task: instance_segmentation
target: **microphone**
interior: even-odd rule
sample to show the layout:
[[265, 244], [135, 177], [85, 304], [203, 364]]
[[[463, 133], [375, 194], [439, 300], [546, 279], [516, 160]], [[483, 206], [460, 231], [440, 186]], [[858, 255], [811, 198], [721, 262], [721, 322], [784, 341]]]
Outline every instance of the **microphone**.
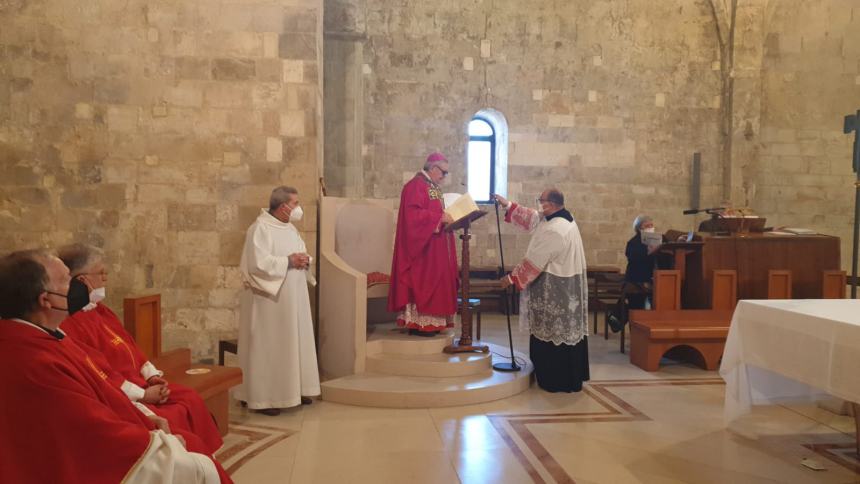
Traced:
[[698, 209], [687, 209], [682, 211], [684, 215], [696, 214], [704, 212], [711, 214], [718, 211], [725, 210], [725, 207], [712, 207], [714, 208]]

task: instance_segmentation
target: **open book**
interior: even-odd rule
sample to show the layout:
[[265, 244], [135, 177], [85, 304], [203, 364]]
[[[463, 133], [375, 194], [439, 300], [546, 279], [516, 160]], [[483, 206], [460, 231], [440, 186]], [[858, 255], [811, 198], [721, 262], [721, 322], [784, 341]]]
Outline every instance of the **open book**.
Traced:
[[[486, 214], [479, 209], [470, 194], [466, 193], [457, 198], [444, 209], [445, 213], [450, 215], [454, 222], [449, 224], [448, 228], [453, 230], [459, 228], [468, 221], [470, 222]], [[446, 194], [445, 197], [450, 197], [451, 194]]]

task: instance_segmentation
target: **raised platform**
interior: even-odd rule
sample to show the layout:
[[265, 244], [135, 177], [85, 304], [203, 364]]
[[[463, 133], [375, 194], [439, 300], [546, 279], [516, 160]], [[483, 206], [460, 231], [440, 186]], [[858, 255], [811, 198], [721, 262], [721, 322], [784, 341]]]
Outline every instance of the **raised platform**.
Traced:
[[449, 330], [444, 333], [429, 337], [413, 336], [398, 329], [392, 324], [376, 325], [375, 331], [368, 338], [366, 348], [367, 355], [383, 353], [404, 354], [412, 355], [441, 353], [445, 346], [453, 342], [454, 338], [453, 331]]
[[490, 353], [445, 354], [441, 350], [453, 340], [453, 333], [424, 338], [402, 333], [387, 325], [378, 328], [368, 339], [365, 373], [330, 380], [322, 383], [322, 400], [353, 405], [392, 408], [427, 408], [476, 404], [504, 398], [520, 393], [529, 387], [532, 366], [527, 356], [520, 353], [515, 354], [523, 367], [523, 371], [512, 373], [497, 372], [492, 369], [492, 361], [509, 361], [500, 355], [509, 354], [508, 348], [490, 344]]

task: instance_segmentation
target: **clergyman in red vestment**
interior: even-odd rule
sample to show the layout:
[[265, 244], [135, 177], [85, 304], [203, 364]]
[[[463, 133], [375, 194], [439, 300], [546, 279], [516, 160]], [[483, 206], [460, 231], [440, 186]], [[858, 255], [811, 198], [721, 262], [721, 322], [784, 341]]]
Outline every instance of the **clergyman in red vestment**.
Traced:
[[[167, 419], [174, 430], [193, 433], [198, 439], [189, 439], [189, 448], [210, 455], [220, 448], [223, 442], [215, 422], [202, 399], [194, 390], [177, 384], [169, 384], [162, 378], [163, 374], [146, 357], [123, 326], [117, 315], [100, 302], [104, 297], [107, 275], [103, 253], [100, 249], [82, 244], [72, 244], [58, 249], [59, 257], [69, 269], [72, 277], [70, 285], [70, 315], [61, 325], [61, 329], [88, 352], [98, 356], [98, 362], [107, 367], [108, 372], [120, 375], [118, 379], [119, 387], [132, 401], [141, 402], [158, 415]], [[77, 303], [75, 295], [83, 291], [84, 301]]]
[[15, 253], [0, 259], [0, 385], [4, 390], [4, 398], [0, 399], [0, 482], [27, 484], [54, 482], [90, 484], [126, 482], [197, 483], [231, 483], [230, 478], [210, 457], [185, 450], [182, 440], [168, 433], [162, 418], [156, 416], [146, 417], [117, 389], [107, 382], [107, 376], [81, 347], [58, 328], [67, 310], [69, 272], [59, 259], [43, 251], [28, 251]]
[[454, 234], [443, 229], [453, 221], [449, 215], [444, 213], [444, 201], [439, 184], [448, 174], [448, 161], [441, 153], [434, 153], [429, 156], [423, 168], [402, 188], [392, 265], [388, 304], [388, 311], [398, 313], [397, 321], [398, 325], [409, 329], [411, 334], [430, 336], [453, 326], [453, 317], [457, 310], [458, 275]]

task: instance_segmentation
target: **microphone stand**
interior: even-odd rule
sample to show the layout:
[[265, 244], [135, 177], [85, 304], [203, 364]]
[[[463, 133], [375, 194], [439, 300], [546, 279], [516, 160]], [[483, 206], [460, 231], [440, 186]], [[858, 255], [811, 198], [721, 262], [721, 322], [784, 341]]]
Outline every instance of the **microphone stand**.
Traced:
[[[503, 291], [503, 296], [505, 303], [505, 312], [507, 320], [507, 325], [511, 355], [511, 363], [503, 362], [496, 363], [492, 366], [495, 370], [505, 372], [516, 372], [522, 369], [516, 362], [513, 348], [509, 298], [508, 299], [509, 292], [506, 287]], [[499, 251], [502, 270], [502, 274], [506, 273], [504, 261], [499, 210], [499, 202], [495, 199], [495, 210], [497, 221], [497, 228], [499, 244]]]

